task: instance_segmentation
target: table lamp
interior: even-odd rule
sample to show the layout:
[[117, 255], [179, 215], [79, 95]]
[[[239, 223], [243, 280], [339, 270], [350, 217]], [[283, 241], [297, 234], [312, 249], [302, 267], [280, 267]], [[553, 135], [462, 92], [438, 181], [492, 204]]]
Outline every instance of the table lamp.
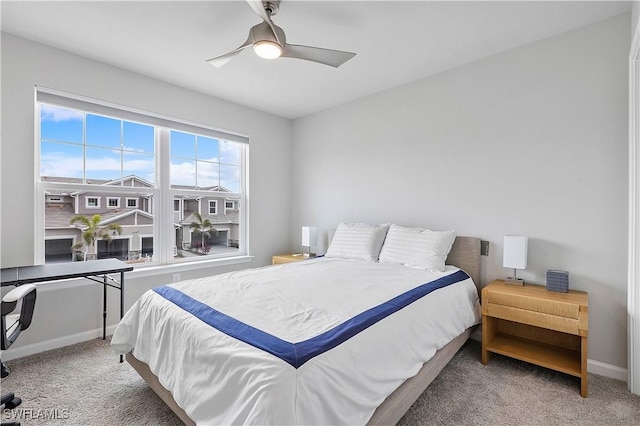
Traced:
[[509, 235], [504, 237], [503, 267], [507, 268], [511, 268], [514, 270], [513, 277], [508, 277], [505, 281], [505, 283], [515, 285], [524, 285], [524, 280], [517, 278], [517, 269], [526, 269], [527, 265], [528, 237], [524, 236], [513, 236]]
[[316, 244], [316, 227], [302, 226], [301, 245], [307, 250], [302, 255], [306, 257], [311, 257], [311, 247]]

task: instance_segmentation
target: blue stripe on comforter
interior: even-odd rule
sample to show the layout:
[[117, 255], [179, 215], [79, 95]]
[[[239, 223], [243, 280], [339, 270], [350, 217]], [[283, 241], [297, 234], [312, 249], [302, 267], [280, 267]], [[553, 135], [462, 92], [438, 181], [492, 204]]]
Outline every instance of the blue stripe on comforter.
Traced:
[[173, 287], [163, 286], [152, 289], [157, 293], [209, 325], [226, 334], [280, 358], [297, 369], [312, 358], [329, 350], [339, 345], [377, 322], [398, 311], [433, 291], [467, 279], [470, 275], [460, 270], [454, 273], [414, 288], [381, 304], [361, 313], [328, 331], [302, 342], [291, 343], [244, 323], [192, 298]]

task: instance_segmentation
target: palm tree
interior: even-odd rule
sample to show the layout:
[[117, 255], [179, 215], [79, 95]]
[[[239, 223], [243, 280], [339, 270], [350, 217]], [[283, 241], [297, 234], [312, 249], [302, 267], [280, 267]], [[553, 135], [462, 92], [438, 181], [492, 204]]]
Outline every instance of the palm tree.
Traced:
[[101, 220], [101, 215], [97, 214], [90, 218], [83, 215], [77, 215], [70, 219], [70, 224], [79, 223], [82, 227], [82, 237], [83, 241], [72, 246], [72, 250], [79, 249], [86, 245], [87, 246], [87, 250], [85, 254], [92, 258], [96, 258], [95, 249], [96, 240], [102, 239], [110, 243], [111, 241], [111, 236], [115, 231], [119, 236], [122, 232], [121, 226], [117, 223], [112, 223], [106, 226], [100, 226]]
[[201, 250], [203, 254], [206, 254], [205, 243], [205, 236], [218, 236], [218, 230], [214, 228], [212, 224], [209, 219], [203, 219], [199, 212], [194, 212], [193, 214], [197, 221], [190, 224], [190, 228], [194, 229], [194, 234], [196, 235], [201, 234]]

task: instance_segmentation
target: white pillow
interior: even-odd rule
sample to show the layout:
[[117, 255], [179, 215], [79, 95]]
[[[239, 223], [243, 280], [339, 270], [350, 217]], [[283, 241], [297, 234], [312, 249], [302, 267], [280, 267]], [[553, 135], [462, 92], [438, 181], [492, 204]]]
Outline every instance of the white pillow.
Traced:
[[376, 262], [389, 225], [378, 225], [359, 223], [340, 223], [337, 228], [333, 238], [327, 251], [325, 257], [357, 259]]
[[455, 231], [432, 231], [427, 229], [402, 227], [398, 225], [392, 224], [388, 232], [378, 260], [382, 263], [389, 263], [400, 264], [419, 269], [444, 271], [445, 267], [445, 261], [452, 247], [455, 237]]

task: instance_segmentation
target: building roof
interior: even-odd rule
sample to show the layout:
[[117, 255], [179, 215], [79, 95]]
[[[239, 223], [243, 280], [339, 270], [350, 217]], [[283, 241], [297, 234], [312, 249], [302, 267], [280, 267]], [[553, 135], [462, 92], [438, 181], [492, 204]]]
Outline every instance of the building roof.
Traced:
[[[45, 208], [45, 228], [75, 228], [78, 226], [69, 224], [71, 220], [76, 214], [72, 203], [46, 203]], [[104, 211], [98, 211], [87, 214], [83, 215], [89, 217], [97, 214], [101, 215], [101, 224], [104, 225], [117, 221], [136, 212], [149, 218], [153, 218], [153, 215], [135, 208], [120, 208], [116, 209], [111, 209]]]
[[71, 219], [75, 214], [74, 206], [70, 203], [45, 203], [45, 228], [73, 228], [70, 224]]
[[[121, 183], [125, 186], [125, 182], [129, 181], [133, 183], [137, 182], [141, 185], [129, 185], [135, 187], [149, 188], [154, 187], [152, 183], [135, 175], [129, 175], [122, 178], [109, 180], [101, 179], [88, 179], [85, 184], [90, 184], [108, 186], [114, 186]], [[41, 180], [45, 182], [70, 183], [73, 184], [83, 184], [83, 178], [50, 176], [41, 176]]]

